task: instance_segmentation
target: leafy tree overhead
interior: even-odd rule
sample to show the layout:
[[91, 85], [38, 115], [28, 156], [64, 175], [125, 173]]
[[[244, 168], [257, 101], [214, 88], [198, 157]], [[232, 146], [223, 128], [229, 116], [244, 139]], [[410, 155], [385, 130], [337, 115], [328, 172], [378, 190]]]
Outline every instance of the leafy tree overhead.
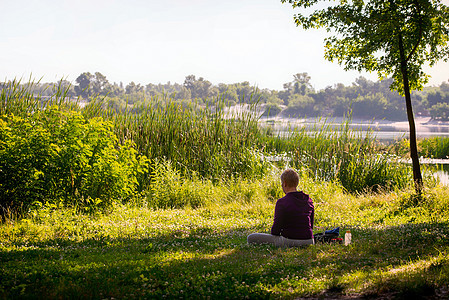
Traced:
[[[416, 193], [420, 195], [422, 191], [422, 180], [416, 142], [416, 132], [410, 90], [421, 89], [428, 79], [422, 68], [426, 62], [431, 66], [441, 59], [447, 60], [449, 56], [449, 8], [438, 0], [373, 0], [369, 1], [357, 0], [341, 0], [337, 1], [315, 0], [281, 0], [282, 3], [288, 2], [295, 8], [303, 8], [302, 12], [295, 15], [295, 23], [305, 29], [316, 28], [325, 28], [331, 35], [325, 39], [325, 58], [331, 61], [335, 60], [340, 64], [344, 65], [345, 70], [376, 71], [381, 79], [390, 76], [394, 79], [391, 88], [397, 91], [405, 97], [407, 114], [410, 130], [410, 154], [412, 159], [414, 180]], [[324, 7], [322, 2], [329, 2]]]

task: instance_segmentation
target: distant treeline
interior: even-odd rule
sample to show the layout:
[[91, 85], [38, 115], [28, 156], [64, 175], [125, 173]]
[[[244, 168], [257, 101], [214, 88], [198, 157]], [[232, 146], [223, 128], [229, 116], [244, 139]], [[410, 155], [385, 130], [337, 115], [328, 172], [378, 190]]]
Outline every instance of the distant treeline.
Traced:
[[[74, 84], [64, 80], [54, 83], [34, 83], [35, 94], [44, 97], [51, 97], [59, 89], [65, 90], [67, 97], [90, 101], [95, 98], [102, 100], [115, 110], [122, 110], [132, 105], [134, 111], [138, 112], [140, 107], [144, 107], [147, 102], [156, 99], [168, 99], [187, 105], [193, 102], [200, 105], [208, 104], [213, 106], [217, 103], [232, 105], [257, 101], [266, 108], [263, 116], [304, 117], [330, 116], [337, 117], [345, 116], [351, 113], [353, 118], [400, 120], [406, 120], [404, 99], [396, 92], [390, 90], [392, 78], [374, 82], [363, 77], [359, 77], [351, 86], [337, 84], [318, 91], [312, 87], [311, 78], [307, 73], [299, 73], [294, 75], [292, 81], [284, 84], [281, 91], [266, 89], [260, 89], [252, 85], [247, 81], [230, 84], [219, 83], [215, 85], [202, 77], [198, 78], [194, 75], [188, 75], [182, 84], [177, 83], [155, 84], [151, 83], [144, 85], [131, 82], [125, 86], [122, 82], [118, 83], [110, 83], [106, 77], [99, 72], [93, 73], [85, 72], [78, 76]], [[449, 120], [449, 82], [444, 82], [438, 87], [427, 87], [423, 90], [414, 92], [412, 98], [415, 114], [419, 116], [429, 116], [436, 120]], [[5, 84], [0, 83], [1, 90]]]

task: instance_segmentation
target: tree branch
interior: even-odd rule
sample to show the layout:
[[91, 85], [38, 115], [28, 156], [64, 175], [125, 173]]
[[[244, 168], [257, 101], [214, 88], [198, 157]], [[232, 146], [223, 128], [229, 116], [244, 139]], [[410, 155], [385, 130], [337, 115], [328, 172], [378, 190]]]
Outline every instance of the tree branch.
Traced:
[[408, 62], [416, 51], [422, 39], [423, 32], [422, 29], [421, 25], [422, 21], [421, 10], [418, 2], [416, 1], [414, 1], [416, 6], [415, 5], [416, 12], [419, 16], [419, 36], [417, 41], [414, 47], [407, 57], [406, 60], [406, 62]]

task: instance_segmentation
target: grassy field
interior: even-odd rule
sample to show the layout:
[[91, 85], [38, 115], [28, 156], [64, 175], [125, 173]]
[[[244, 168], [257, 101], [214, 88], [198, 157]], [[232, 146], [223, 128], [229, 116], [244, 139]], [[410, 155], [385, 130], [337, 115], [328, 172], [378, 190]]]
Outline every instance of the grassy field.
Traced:
[[[327, 125], [314, 131], [297, 130], [287, 137], [277, 136], [260, 129], [252, 114], [227, 118], [220, 107], [184, 107], [167, 99], [150, 103], [139, 112], [116, 112], [108, 109], [103, 102], [92, 101], [84, 109], [66, 99], [65, 92], [59, 89], [49, 102], [42, 102], [33, 92], [32, 86], [13, 82], [0, 92], [0, 299], [23, 298], [63, 299], [208, 298], [334, 298], [361, 297], [408, 298], [412, 297], [447, 298], [449, 279], [449, 189], [436, 183], [431, 169], [423, 168], [425, 191], [421, 198], [413, 197], [411, 168], [397, 160], [406, 157], [407, 141], [388, 147], [348, 129], [345, 123], [338, 134]], [[315, 234], [339, 226], [342, 232], [352, 230], [353, 242], [350, 246], [321, 244], [302, 248], [280, 249], [269, 246], [251, 246], [246, 243], [247, 234], [254, 232], [269, 232], [272, 223], [275, 200], [282, 196], [279, 175], [286, 166], [296, 168], [301, 175], [300, 188], [312, 196], [315, 204]], [[447, 155], [447, 139], [422, 141], [421, 148], [431, 157]]]
[[[302, 248], [279, 249], [271, 246], [251, 246], [246, 244], [246, 236], [252, 232], [268, 232], [272, 222], [274, 200], [263, 191], [267, 182], [244, 182], [237, 186], [221, 187], [223, 199], [195, 209], [187, 207], [180, 209], [155, 209], [145, 206], [144, 202], [116, 205], [107, 212], [82, 215], [74, 209], [49, 207], [34, 211], [26, 218], [19, 220], [9, 219], [0, 226], [0, 298], [85, 298], [89, 299], [156, 298], [296, 298], [300, 297], [335, 298], [350, 296], [407, 298], [412, 296], [442, 298], [448, 297], [449, 269], [449, 190], [440, 186], [428, 188], [419, 206], [415, 206], [409, 191], [398, 191], [380, 194], [348, 195], [338, 186], [302, 178], [301, 187], [314, 198], [316, 213], [315, 233], [341, 225], [341, 231], [350, 229], [354, 238], [350, 246], [319, 244]], [[247, 196], [247, 189], [252, 189], [256, 192]]]

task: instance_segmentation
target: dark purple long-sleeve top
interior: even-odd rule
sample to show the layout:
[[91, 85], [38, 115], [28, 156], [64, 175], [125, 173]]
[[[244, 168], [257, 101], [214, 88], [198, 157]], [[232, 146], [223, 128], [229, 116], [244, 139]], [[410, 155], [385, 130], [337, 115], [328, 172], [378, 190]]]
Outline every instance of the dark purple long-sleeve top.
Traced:
[[274, 221], [271, 230], [271, 235], [280, 235], [286, 238], [293, 239], [309, 239], [313, 238], [314, 207], [312, 199], [306, 194], [301, 191], [287, 193], [283, 198], [278, 199], [275, 206]]

